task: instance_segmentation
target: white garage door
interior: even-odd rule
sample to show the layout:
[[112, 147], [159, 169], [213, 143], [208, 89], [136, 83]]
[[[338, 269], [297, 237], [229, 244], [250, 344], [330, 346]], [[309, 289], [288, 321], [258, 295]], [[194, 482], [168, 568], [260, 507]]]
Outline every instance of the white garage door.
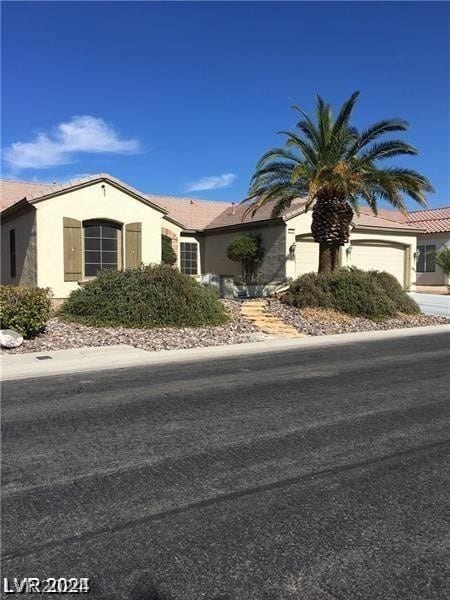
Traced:
[[379, 245], [366, 243], [360, 244], [352, 242], [351, 263], [352, 265], [363, 270], [370, 270], [387, 271], [396, 277], [403, 287], [405, 284], [405, 249], [401, 247]]
[[296, 261], [296, 277], [311, 272], [318, 272], [319, 252], [319, 244], [315, 243], [312, 239], [302, 239], [297, 238], [295, 251]]

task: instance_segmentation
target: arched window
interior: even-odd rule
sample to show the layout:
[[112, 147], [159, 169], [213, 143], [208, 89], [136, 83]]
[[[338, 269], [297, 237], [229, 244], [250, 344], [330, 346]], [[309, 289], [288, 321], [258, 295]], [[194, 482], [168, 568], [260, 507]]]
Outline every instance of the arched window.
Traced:
[[121, 267], [120, 254], [121, 229], [120, 225], [110, 221], [104, 220], [92, 220], [83, 222], [84, 236], [84, 273], [86, 277], [91, 277], [96, 275], [98, 271], [110, 269], [116, 270]]

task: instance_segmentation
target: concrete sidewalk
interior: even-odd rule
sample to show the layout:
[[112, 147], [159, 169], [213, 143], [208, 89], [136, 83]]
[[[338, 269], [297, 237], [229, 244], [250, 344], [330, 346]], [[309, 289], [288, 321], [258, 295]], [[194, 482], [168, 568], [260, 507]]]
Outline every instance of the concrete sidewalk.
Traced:
[[151, 352], [125, 345], [85, 348], [35, 353], [13, 354], [2, 354], [0, 358], [1, 372], [1, 380], [10, 380], [114, 369], [179, 362], [200, 361], [287, 350], [354, 343], [391, 338], [410, 337], [441, 333], [450, 333], [450, 325], [438, 325], [394, 330], [366, 332], [289, 339], [277, 337], [268, 337], [262, 341], [239, 344], [155, 352]]

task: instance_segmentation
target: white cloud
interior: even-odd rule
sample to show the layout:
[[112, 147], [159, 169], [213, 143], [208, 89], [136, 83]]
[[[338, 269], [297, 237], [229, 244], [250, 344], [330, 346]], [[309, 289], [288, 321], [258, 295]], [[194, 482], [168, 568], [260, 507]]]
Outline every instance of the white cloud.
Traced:
[[196, 181], [188, 183], [185, 188], [185, 191], [188, 192], [210, 190], [222, 188], [230, 186], [236, 179], [236, 175], [232, 173], [226, 173], [221, 175], [215, 176], [204, 177]]
[[112, 126], [106, 123], [103, 119], [87, 115], [83, 116], [74, 116], [68, 121], [59, 124], [51, 134], [39, 133], [32, 142], [15, 142], [4, 150], [3, 157], [5, 161], [14, 170], [26, 169], [36, 169], [57, 166], [74, 162], [76, 153], [108, 153], [131, 154], [139, 152], [139, 141], [135, 139], [125, 140], [119, 138], [118, 134]]

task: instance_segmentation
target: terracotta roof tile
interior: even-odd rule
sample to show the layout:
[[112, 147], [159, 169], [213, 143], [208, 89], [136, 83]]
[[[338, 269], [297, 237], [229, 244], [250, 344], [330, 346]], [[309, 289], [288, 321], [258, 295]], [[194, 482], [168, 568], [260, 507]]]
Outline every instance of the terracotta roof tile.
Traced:
[[408, 221], [418, 227], [422, 228], [427, 233], [450, 232], [450, 206], [445, 207], [416, 211], [411, 211], [408, 216]]

